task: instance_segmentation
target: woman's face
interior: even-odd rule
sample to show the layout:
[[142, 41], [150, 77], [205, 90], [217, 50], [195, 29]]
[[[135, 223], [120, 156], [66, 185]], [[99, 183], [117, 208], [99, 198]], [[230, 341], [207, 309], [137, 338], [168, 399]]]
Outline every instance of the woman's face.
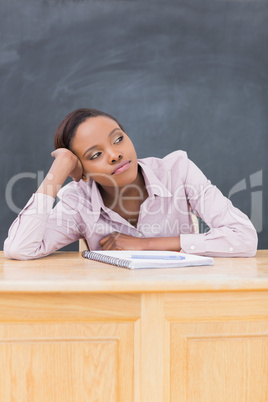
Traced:
[[105, 116], [100, 116], [89, 118], [78, 126], [76, 133], [71, 142], [71, 149], [81, 161], [83, 168], [83, 172], [87, 180], [91, 179], [100, 184], [103, 188], [108, 187], [122, 187], [131, 183], [136, 179], [138, 170], [137, 157], [134, 145], [125, 132], [123, 132], [115, 121]]

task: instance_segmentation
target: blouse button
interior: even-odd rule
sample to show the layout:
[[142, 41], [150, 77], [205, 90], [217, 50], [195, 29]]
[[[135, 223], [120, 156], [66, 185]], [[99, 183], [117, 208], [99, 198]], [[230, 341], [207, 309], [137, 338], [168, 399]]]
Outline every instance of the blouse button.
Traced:
[[229, 250], [231, 253], [233, 251], [233, 247], [230, 247]]
[[191, 247], [191, 250], [194, 250], [195, 248], [195, 246], [193, 244]]
[[138, 236], [141, 237], [142, 237], [142, 233], [139, 233]]

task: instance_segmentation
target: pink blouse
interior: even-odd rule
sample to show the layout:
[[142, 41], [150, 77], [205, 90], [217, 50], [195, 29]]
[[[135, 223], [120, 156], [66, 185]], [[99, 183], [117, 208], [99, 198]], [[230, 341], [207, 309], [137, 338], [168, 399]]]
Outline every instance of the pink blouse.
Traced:
[[[180, 237], [182, 251], [188, 253], [218, 257], [252, 257], [256, 254], [257, 244], [257, 234], [255, 229], [247, 216], [238, 209], [233, 206], [230, 200], [223, 196], [220, 190], [210, 182], [196, 165], [188, 159], [186, 152], [182, 151], [175, 151], [162, 159], [153, 157], [138, 160], [146, 184], [148, 198], [141, 204], [137, 227], [132, 225], [118, 214], [104, 205], [98, 187], [94, 181], [85, 182], [81, 180], [67, 184], [58, 193], [59, 201], [53, 209], [54, 199], [50, 196], [38, 193], [33, 195], [10, 227], [8, 237], [4, 243], [4, 252], [6, 257], [13, 259], [31, 259], [43, 257], [81, 238], [85, 238], [91, 250], [101, 249], [99, 242], [103, 237], [115, 231], [133, 236], [146, 237]], [[191, 216], [191, 210], [209, 226], [210, 230], [205, 233], [195, 234]]]

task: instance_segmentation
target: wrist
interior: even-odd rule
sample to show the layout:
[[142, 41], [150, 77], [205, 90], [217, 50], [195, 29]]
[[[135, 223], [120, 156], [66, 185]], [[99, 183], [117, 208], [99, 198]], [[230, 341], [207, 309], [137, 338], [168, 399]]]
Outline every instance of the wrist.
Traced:
[[61, 162], [56, 160], [55, 160], [52, 165], [44, 180], [36, 192], [45, 194], [55, 198], [58, 192], [65, 182], [69, 175], [69, 171], [68, 167], [63, 164], [58, 163]]
[[57, 157], [52, 164], [49, 172], [55, 175], [62, 173], [67, 178], [74, 169], [75, 168], [75, 164], [73, 159], [67, 154], [63, 154], [58, 156]]
[[140, 239], [143, 241], [142, 245], [142, 249], [145, 250], [161, 250], [166, 251], [164, 250], [175, 251], [180, 251], [181, 249], [180, 238], [179, 236], [177, 237], [152, 237]]

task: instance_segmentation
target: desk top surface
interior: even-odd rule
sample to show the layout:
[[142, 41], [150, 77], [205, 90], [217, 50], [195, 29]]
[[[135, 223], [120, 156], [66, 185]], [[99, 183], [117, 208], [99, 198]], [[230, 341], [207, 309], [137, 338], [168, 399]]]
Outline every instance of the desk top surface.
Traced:
[[4, 257], [3, 252], [0, 252], [0, 292], [80, 292], [101, 293], [136, 292], [195, 291], [268, 290], [268, 250], [259, 250], [255, 258], [214, 258], [214, 266], [210, 266], [164, 269], [152, 269], [130, 270], [84, 259], [79, 252], [57, 252], [45, 258], [27, 261], [21, 261], [9, 260]]

